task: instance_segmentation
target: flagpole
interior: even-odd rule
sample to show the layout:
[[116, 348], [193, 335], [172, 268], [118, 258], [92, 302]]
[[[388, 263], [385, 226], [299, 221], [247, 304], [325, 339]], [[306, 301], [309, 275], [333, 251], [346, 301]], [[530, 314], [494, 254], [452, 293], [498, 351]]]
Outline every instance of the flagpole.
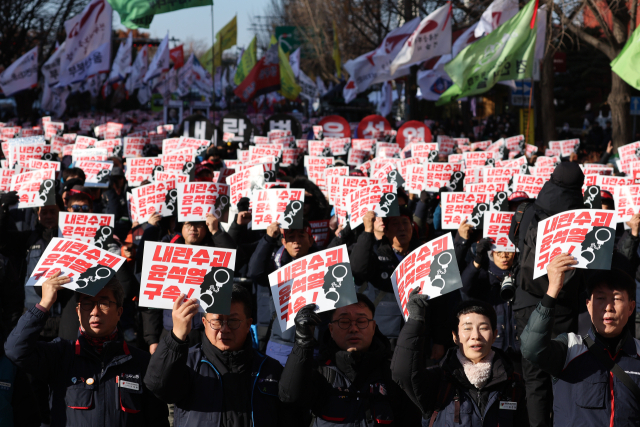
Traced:
[[214, 56], [215, 52], [215, 42], [214, 21], [214, 3], [212, 0], [211, 10], [212, 30], [212, 72], [211, 70], [212, 79], [215, 74], [215, 60]]

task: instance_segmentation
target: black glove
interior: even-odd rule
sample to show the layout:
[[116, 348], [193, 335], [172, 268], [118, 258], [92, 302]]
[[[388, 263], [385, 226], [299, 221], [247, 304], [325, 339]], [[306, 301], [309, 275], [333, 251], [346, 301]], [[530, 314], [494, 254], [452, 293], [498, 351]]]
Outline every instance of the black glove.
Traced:
[[19, 197], [17, 192], [15, 191], [11, 191], [5, 193], [0, 196], [0, 205], [5, 208], [18, 203], [19, 201]]
[[426, 317], [426, 313], [429, 307], [428, 304], [429, 296], [419, 294], [420, 290], [419, 288], [415, 288], [409, 295], [409, 299], [406, 305], [407, 310], [409, 315], [409, 319], [411, 319], [424, 322]]
[[295, 344], [303, 348], [312, 348], [314, 339], [314, 328], [320, 324], [321, 320], [318, 314], [315, 313], [316, 304], [308, 304], [297, 312], [295, 319], [296, 333], [295, 340]]
[[474, 260], [477, 264], [482, 265], [488, 260], [488, 253], [492, 248], [493, 245], [491, 239], [487, 238], [482, 238], [476, 245], [476, 255]]

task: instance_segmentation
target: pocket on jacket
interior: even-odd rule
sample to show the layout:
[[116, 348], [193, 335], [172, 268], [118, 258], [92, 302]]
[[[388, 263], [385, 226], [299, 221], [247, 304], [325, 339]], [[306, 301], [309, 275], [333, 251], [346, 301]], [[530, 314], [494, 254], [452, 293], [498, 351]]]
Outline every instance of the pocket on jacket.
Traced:
[[142, 409], [142, 390], [132, 390], [118, 387], [119, 395], [119, 405], [121, 410], [127, 413], [133, 413], [131, 414], [139, 413]]
[[578, 386], [573, 388], [573, 398], [577, 406], [589, 409], [600, 409], [605, 408], [605, 399], [607, 398], [608, 390], [608, 381], [596, 380], [595, 379], [591, 381], [584, 381]]
[[85, 384], [81, 384], [67, 388], [65, 396], [65, 402], [68, 408], [79, 410], [88, 410], [93, 408], [93, 387], [86, 386]]

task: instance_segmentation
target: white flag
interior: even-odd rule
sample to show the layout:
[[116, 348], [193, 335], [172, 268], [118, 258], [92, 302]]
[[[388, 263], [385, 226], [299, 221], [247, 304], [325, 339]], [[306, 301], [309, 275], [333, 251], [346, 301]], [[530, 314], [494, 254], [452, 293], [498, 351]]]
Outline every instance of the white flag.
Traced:
[[474, 32], [475, 37], [479, 38], [490, 33], [499, 26], [513, 17], [518, 13], [519, 9], [518, 0], [494, 0], [482, 15]]
[[392, 107], [392, 87], [391, 82], [384, 82], [382, 86], [381, 93], [380, 101], [378, 105], [378, 108], [381, 116], [385, 117], [391, 113]]
[[316, 86], [318, 90], [319, 94], [319, 96], [323, 96], [327, 91], [326, 87], [322, 79], [318, 76], [316, 76]]
[[417, 80], [421, 93], [421, 98], [430, 101], [437, 101], [440, 97], [453, 83], [451, 79], [444, 70], [444, 65], [451, 60], [451, 55], [442, 55], [442, 58], [447, 58], [443, 61], [442, 59], [437, 62], [433, 69], [424, 71], [418, 71]]
[[65, 21], [65, 27], [67, 38], [65, 44], [65, 53], [61, 59], [61, 71], [59, 85], [64, 86], [80, 81], [91, 75], [109, 71], [110, 61], [110, 49], [112, 25], [112, 9], [107, 0], [92, 0], [83, 11], [69, 20]]
[[42, 65], [41, 71], [44, 77], [46, 85], [52, 86], [57, 84], [59, 80], [60, 75], [60, 71], [61, 59], [64, 53], [65, 43], [64, 41], [54, 52], [48, 60]]
[[390, 80], [408, 74], [409, 68], [392, 71], [390, 70], [390, 66], [402, 48], [404, 43], [412, 34], [416, 29], [420, 23], [420, 18], [415, 18], [389, 33], [378, 48], [355, 59], [347, 61], [344, 65], [345, 70], [349, 73], [350, 78], [343, 90], [343, 95], [347, 104], [354, 99], [357, 94], [366, 90], [370, 85]]
[[300, 73], [300, 63], [301, 47], [297, 48], [294, 52], [290, 54], [289, 59], [290, 65], [294, 74], [295, 77], [298, 78]]
[[211, 94], [213, 89], [213, 80], [210, 73], [202, 66], [198, 60], [194, 56], [193, 67], [193, 71], [194, 77], [193, 84], [201, 91], [207, 94]]
[[160, 44], [154, 56], [147, 72], [144, 77], [143, 82], [146, 83], [151, 79], [158, 76], [163, 72], [169, 71], [170, 59], [169, 49], [168, 42], [168, 33]]
[[195, 78], [194, 70], [194, 63], [195, 57], [192, 53], [184, 64], [178, 71], [178, 86], [177, 91], [180, 96], [186, 95], [190, 90]]
[[149, 85], [145, 85], [140, 88], [139, 88], [137, 96], [139, 102], [143, 105], [147, 103], [151, 98], [151, 89]]
[[315, 82], [309, 77], [301, 70], [299, 71], [298, 83], [302, 90], [299, 95], [309, 100], [313, 100], [317, 95], [318, 91]]
[[56, 117], [61, 117], [66, 109], [66, 100], [71, 90], [67, 87], [54, 87], [45, 84], [43, 88], [43, 95], [41, 105], [42, 110], [51, 112]]
[[390, 68], [392, 74], [401, 67], [416, 64], [437, 56], [443, 55], [451, 52], [452, 42], [452, 24], [451, 13], [452, 9], [450, 3], [446, 3], [445, 5], [437, 9], [421, 21], [419, 26], [407, 40], [402, 47], [400, 51], [393, 61]]
[[109, 82], [114, 83], [125, 79], [127, 75], [131, 72], [132, 52], [132, 36], [133, 32], [129, 32], [129, 34], [126, 43], [121, 43], [112, 66], [111, 72], [109, 76]]
[[128, 92], [131, 93], [136, 89], [143, 86], [143, 78], [147, 72], [148, 66], [148, 46], [145, 44], [138, 52], [136, 58], [132, 67], [132, 70], [125, 87]]
[[38, 77], [38, 47], [35, 47], [9, 66], [0, 76], [0, 87], [6, 97], [23, 90], [37, 85]]

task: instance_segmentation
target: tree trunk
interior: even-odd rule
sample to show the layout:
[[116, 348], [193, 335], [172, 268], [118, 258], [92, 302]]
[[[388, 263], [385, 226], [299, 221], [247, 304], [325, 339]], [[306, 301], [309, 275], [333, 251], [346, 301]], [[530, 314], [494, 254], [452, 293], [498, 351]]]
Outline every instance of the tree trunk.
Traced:
[[540, 105], [541, 111], [543, 144], [545, 144], [556, 139], [554, 93], [554, 80], [553, 53], [550, 48], [544, 57], [541, 66], [540, 85], [541, 93], [540, 91], [541, 101]]
[[616, 73], [612, 71], [612, 86], [611, 91], [608, 97], [608, 102], [610, 106], [612, 115], [612, 140], [614, 149], [615, 149], [631, 142], [630, 113], [630, 89], [627, 83], [622, 80]]

